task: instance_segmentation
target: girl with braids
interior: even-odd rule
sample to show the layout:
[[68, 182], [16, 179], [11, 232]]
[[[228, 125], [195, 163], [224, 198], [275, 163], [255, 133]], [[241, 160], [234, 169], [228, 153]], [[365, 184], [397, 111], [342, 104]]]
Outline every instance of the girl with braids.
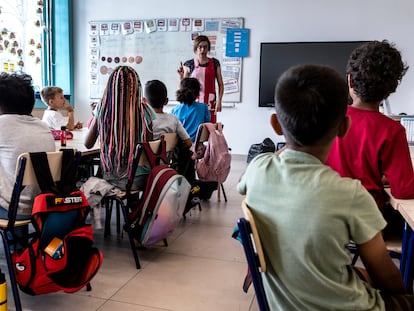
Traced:
[[[130, 168], [131, 169], [134, 151], [139, 142], [152, 140], [152, 120], [156, 118], [154, 111], [147, 105], [142, 102], [142, 86], [137, 72], [132, 68], [128, 66], [118, 66], [111, 74], [109, 78], [101, 101], [97, 108], [96, 118], [92, 122], [91, 126], [85, 141], [85, 146], [90, 149], [95, 143], [99, 136], [101, 151], [100, 155], [103, 178], [121, 189], [125, 189]], [[149, 172], [149, 167], [138, 167], [134, 181], [133, 189], [144, 189], [147, 176]]]

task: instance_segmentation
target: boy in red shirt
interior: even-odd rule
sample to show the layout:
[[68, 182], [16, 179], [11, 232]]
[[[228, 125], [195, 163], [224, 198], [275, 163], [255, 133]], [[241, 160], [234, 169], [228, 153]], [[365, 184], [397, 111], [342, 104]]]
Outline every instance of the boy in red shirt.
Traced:
[[414, 174], [408, 144], [404, 127], [398, 122], [382, 114], [379, 110], [381, 102], [394, 92], [408, 68], [402, 61], [400, 53], [393, 45], [384, 40], [368, 42], [357, 48], [351, 53], [347, 66], [347, 73], [349, 92], [352, 99], [352, 105], [348, 106], [347, 115], [351, 117], [352, 125], [346, 137], [335, 139], [326, 163], [344, 177], [349, 177], [360, 180], [363, 185], [373, 196], [386, 219], [390, 222], [390, 214], [394, 211], [387, 205], [387, 197], [383, 189], [385, 178], [389, 184], [394, 197], [401, 199], [409, 199], [414, 198]]

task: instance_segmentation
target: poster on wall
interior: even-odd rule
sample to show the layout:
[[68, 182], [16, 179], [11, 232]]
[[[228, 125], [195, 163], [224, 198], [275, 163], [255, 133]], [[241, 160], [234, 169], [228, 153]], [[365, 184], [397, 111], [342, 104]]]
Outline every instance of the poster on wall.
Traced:
[[91, 99], [100, 99], [104, 91], [108, 77], [118, 65], [127, 65], [133, 67], [139, 75], [143, 86], [148, 80], [159, 79], [167, 85], [169, 101], [174, 103], [176, 90], [179, 86], [179, 78], [177, 71], [179, 64], [194, 57], [193, 46], [193, 40], [200, 34], [208, 36], [211, 43], [209, 57], [216, 57], [220, 62], [225, 87], [224, 91], [223, 102], [233, 103], [241, 101], [242, 58], [228, 56], [226, 52], [226, 40], [228, 28], [242, 29], [243, 25], [243, 18], [184, 18], [164, 18], [118, 21], [90, 21], [89, 66], [90, 79], [89, 86]]

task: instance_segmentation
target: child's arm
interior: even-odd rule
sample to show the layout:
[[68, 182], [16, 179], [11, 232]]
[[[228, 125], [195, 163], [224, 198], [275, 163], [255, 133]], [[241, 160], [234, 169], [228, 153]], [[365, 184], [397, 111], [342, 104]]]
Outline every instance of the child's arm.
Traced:
[[93, 147], [98, 137], [97, 123], [97, 119], [95, 118], [94, 118], [91, 123], [87, 134], [85, 138], [84, 144], [88, 149]]
[[405, 294], [406, 291], [403, 282], [401, 274], [397, 267], [391, 259], [388, 253], [381, 233], [379, 231], [372, 239], [365, 243], [357, 245], [363, 263], [369, 275], [373, 282], [373, 286], [385, 292], [395, 294]]
[[73, 130], [75, 128], [74, 117], [74, 111], [73, 107], [69, 103], [65, 103], [63, 109], [67, 110], [68, 112], [68, 121], [67, 126], [66, 126], [68, 130]]

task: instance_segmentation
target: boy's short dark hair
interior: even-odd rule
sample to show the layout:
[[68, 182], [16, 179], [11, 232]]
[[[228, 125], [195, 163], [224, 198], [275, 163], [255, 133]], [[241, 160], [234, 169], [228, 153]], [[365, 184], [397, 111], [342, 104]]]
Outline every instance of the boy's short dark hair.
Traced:
[[30, 115], [33, 109], [35, 101], [34, 92], [32, 85], [32, 76], [25, 74], [9, 74], [3, 71], [0, 75], [0, 109], [2, 113], [13, 114]]
[[347, 72], [350, 76], [350, 82], [355, 92], [362, 101], [368, 103], [382, 101], [395, 91], [402, 78], [405, 74], [408, 68], [402, 61], [400, 52], [392, 44], [385, 40], [381, 41], [372, 41], [364, 44], [356, 48], [350, 55], [347, 66]]
[[54, 99], [55, 95], [58, 94], [63, 93], [63, 89], [59, 87], [53, 86], [47, 86], [42, 89], [40, 93], [42, 101], [46, 104], [48, 105], [49, 100]]
[[284, 134], [287, 140], [299, 146], [309, 146], [328, 141], [336, 136], [338, 127], [345, 116], [347, 108], [348, 90], [345, 79], [336, 71], [332, 68], [327, 66], [307, 64], [293, 67], [284, 72], [277, 82], [275, 96], [275, 109]]
[[145, 98], [147, 99], [151, 107], [156, 108], [162, 108], [167, 98], [167, 89], [164, 83], [158, 80], [151, 80], [146, 83], [144, 93]]

